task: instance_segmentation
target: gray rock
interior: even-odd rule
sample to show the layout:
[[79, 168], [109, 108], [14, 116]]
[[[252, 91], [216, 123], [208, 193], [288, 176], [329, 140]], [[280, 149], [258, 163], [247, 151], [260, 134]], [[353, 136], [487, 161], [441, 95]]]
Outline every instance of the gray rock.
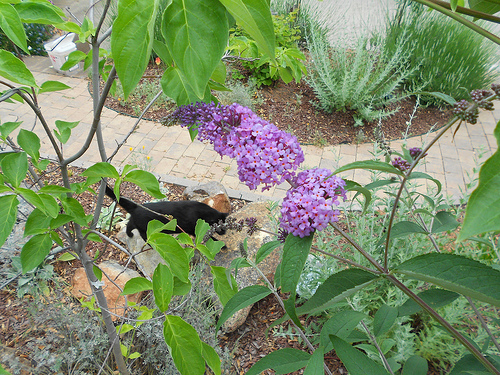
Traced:
[[193, 187], [188, 187], [184, 190], [183, 195], [184, 199], [199, 201], [204, 203], [217, 210], [221, 212], [229, 213], [231, 210], [231, 206], [230, 201], [225, 188], [220, 182], [215, 181], [211, 181], [211, 182]]

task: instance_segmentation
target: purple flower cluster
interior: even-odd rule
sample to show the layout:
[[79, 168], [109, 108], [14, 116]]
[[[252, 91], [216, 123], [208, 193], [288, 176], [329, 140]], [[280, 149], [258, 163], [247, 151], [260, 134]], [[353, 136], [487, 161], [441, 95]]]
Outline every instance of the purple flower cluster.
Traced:
[[274, 125], [260, 118], [249, 109], [236, 103], [228, 106], [217, 104], [197, 103], [193, 105], [179, 107], [173, 115], [183, 126], [195, 127], [198, 131], [198, 140], [207, 140], [214, 145], [214, 150], [222, 155], [226, 155], [237, 160], [239, 179], [252, 189], [256, 189], [260, 182], [264, 184], [264, 190], [294, 177], [296, 168], [304, 161], [304, 156], [296, 137], [280, 130]]
[[[414, 160], [422, 153], [422, 149], [418, 147], [413, 147], [408, 150], [410, 155]], [[422, 156], [423, 157], [424, 157], [428, 154], [427, 153]]]
[[345, 187], [345, 181], [337, 176], [330, 176], [331, 172], [327, 169], [313, 169], [300, 172], [292, 181], [293, 186], [287, 193], [282, 205], [280, 223], [280, 227], [282, 234], [287, 233], [291, 233], [295, 236], [306, 237], [316, 230], [322, 230], [331, 222], [338, 221], [338, 217], [340, 213], [335, 207], [340, 203], [338, 197], [346, 198]]
[[396, 168], [403, 172], [409, 169], [410, 167], [410, 163], [406, 160], [401, 158], [401, 157], [397, 157], [392, 161], [392, 165]]

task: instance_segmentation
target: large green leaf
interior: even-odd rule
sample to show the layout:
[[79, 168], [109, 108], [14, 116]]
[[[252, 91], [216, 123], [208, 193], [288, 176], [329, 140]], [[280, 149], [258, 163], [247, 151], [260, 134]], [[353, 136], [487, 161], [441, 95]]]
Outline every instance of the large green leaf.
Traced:
[[118, 77], [119, 77], [123, 88], [125, 99], [127, 98], [139, 81], [148, 63], [153, 44], [154, 34], [154, 23], [158, 4], [158, 0], [122, 0], [118, 2], [117, 16], [113, 24], [113, 32], [111, 38], [111, 49]]
[[449, 212], [445, 211], [440, 211], [436, 213], [431, 230], [432, 233], [438, 233], [446, 231], [454, 230], [459, 224], [454, 215]]
[[165, 195], [160, 191], [158, 179], [151, 173], [146, 171], [138, 170], [132, 170], [124, 176], [123, 180], [131, 182], [139, 186], [143, 190], [155, 198], [160, 199], [165, 198]]
[[272, 241], [265, 243], [260, 247], [255, 256], [255, 263], [258, 264], [262, 261], [275, 249], [281, 245], [280, 241], [274, 240], [276, 241]]
[[122, 295], [126, 295], [133, 294], [153, 289], [153, 285], [152, 282], [147, 279], [143, 277], [135, 277], [127, 281], [123, 289]]
[[358, 169], [377, 170], [403, 176], [402, 172], [391, 165], [387, 163], [375, 160], [366, 160], [364, 161], [358, 161], [344, 165], [333, 172], [333, 174], [337, 174], [341, 172], [353, 169]]
[[171, 299], [173, 292], [174, 283], [173, 279], [173, 275], [169, 267], [161, 263], [156, 267], [153, 275], [152, 282], [153, 291], [155, 299], [155, 303], [161, 312], [164, 312], [168, 310]]
[[181, 246], [173, 236], [163, 233], [154, 233], [148, 239], [149, 244], [156, 250], [169, 266], [173, 275], [179, 278], [183, 282], [188, 282], [189, 268], [189, 258], [186, 249]]
[[15, 7], [23, 23], [59, 24], [64, 22], [65, 14], [57, 7], [53, 5], [48, 1], [40, 1], [32, 2], [24, 1], [26, 2], [21, 2], [15, 5]]
[[214, 289], [218, 296], [223, 306], [227, 303], [227, 301], [236, 294], [238, 290], [237, 286], [236, 281], [230, 272], [226, 272], [226, 268], [217, 266], [211, 266], [211, 272], [214, 277], [213, 283], [214, 285]]
[[25, 152], [21, 152], [19, 153], [12, 153], [5, 156], [2, 160], [0, 164], [4, 175], [11, 184], [15, 187], [19, 187], [21, 183], [26, 176], [28, 169], [28, 163], [27, 156]]
[[332, 305], [341, 300], [354, 293], [378, 279], [378, 276], [363, 270], [353, 268], [351, 269], [343, 270], [330, 276], [324, 283], [320, 285], [313, 296], [305, 303], [297, 309], [297, 315], [308, 314], [312, 314], [323, 311]]
[[[476, 375], [481, 374], [491, 374], [491, 372], [486, 370], [486, 369], [478, 360], [478, 359], [471, 354], [466, 354], [455, 364], [449, 375], [467, 375], [471, 374]], [[500, 371], [500, 364], [497, 357], [486, 355], [486, 358], [494, 365], [496, 369]]]
[[[491, 231], [495, 231], [500, 229], [500, 194], [498, 193], [500, 190], [500, 148], [480, 167], [479, 176], [479, 182], [478, 186], [471, 195], [467, 204], [466, 213], [463, 226], [458, 237], [458, 242], [475, 235]], [[500, 120], [494, 131], [498, 147], [500, 147]]]
[[388, 332], [393, 325], [396, 320], [398, 316], [398, 309], [394, 307], [383, 304], [375, 314], [373, 322], [373, 334], [378, 337]]
[[219, 0], [227, 9], [235, 19], [256, 42], [261, 50], [273, 60], [275, 57], [275, 38], [274, 27], [271, 15], [269, 1], [267, 0]]
[[50, 234], [41, 234], [33, 236], [23, 247], [21, 251], [20, 257], [22, 265], [22, 272], [25, 273], [32, 270], [41, 264], [49, 253], [51, 249], [52, 245], [52, 240]]
[[246, 375], [257, 375], [268, 369], [273, 369], [276, 374], [289, 374], [307, 365], [311, 355], [303, 351], [292, 348], [284, 348], [272, 352], [265, 357], [256, 362], [246, 373]]
[[311, 247], [313, 235], [302, 238], [289, 234], [286, 239], [284, 245], [281, 266], [281, 286], [284, 293], [290, 292], [295, 293], [296, 288], [298, 281]]
[[207, 364], [214, 373], [216, 375], [221, 375], [221, 362], [219, 357], [217, 353], [213, 347], [209, 345], [204, 342], [202, 342], [202, 356], [206, 362]]
[[0, 50], [0, 76], [1, 76], [15, 83], [16, 83], [33, 87], [37, 87], [37, 85], [34, 77], [24, 63], [24, 62], [19, 59], [9, 52], [4, 50]]
[[22, 124], [22, 121], [18, 121], [20, 122], [5, 122], [0, 125], [0, 130], [1, 138], [4, 140], [6, 140], [9, 135]]
[[19, 203], [18, 199], [16, 195], [10, 194], [12, 195], [4, 195], [0, 196], [0, 216], [3, 220], [0, 220], [0, 246], [4, 245], [5, 241], [12, 231], [13, 228], [16, 221], [17, 213], [17, 207]]
[[242, 289], [237, 293], [226, 303], [217, 323], [216, 332], [217, 332], [227, 319], [231, 316], [236, 312], [264, 298], [273, 292], [265, 286], [259, 285], [253, 285]]
[[17, 137], [17, 141], [24, 151], [26, 151], [37, 163], [40, 157], [40, 153], [39, 151], [41, 145], [39, 137], [33, 132], [21, 128]]
[[373, 375], [388, 375], [389, 373], [379, 364], [371, 359], [361, 351], [354, 348], [349, 344], [337, 336], [331, 335], [330, 338], [336, 353], [351, 375], [364, 375], [368, 374]]
[[[54, 132], [59, 141], [64, 144], [68, 141], [71, 135], [71, 130], [76, 127], [79, 123], [79, 121], [75, 122], [68, 122], [60, 120], [56, 120], [55, 123], [58, 130], [58, 131], [54, 129]], [[113, 176], [108, 176], [111, 177], [115, 177]]]
[[[418, 297], [420, 298], [431, 307], [434, 309], [444, 306], [452, 302], [461, 295], [457, 293], [446, 290], [433, 288], [422, 292], [418, 293]], [[404, 316], [411, 315], [417, 313], [423, 309], [412, 299], [408, 299], [404, 304], [399, 307], [398, 312], [398, 316]]]
[[426, 375], [428, 372], [428, 365], [427, 360], [417, 355], [415, 355], [411, 357], [405, 362], [401, 375]]
[[471, 9], [482, 12], [490, 14], [494, 14], [500, 11], [500, 1], [496, 0], [469, 0], [469, 5]]
[[47, 215], [53, 218], [57, 216], [59, 209], [59, 205], [58, 207], [56, 200], [52, 196], [45, 194], [38, 194], [30, 189], [22, 188], [17, 188], [16, 191], [22, 195], [25, 200], [36, 207]]
[[500, 308], [500, 271], [492, 268], [477, 261], [453, 254], [435, 253], [430, 253], [415, 257], [397, 266], [394, 272], [401, 273], [411, 278], [429, 282], [441, 287], [494, 305]]
[[322, 327], [320, 335], [320, 343], [325, 348], [325, 352], [331, 350], [330, 346], [331, 342], [329, 338], [330, 335], [334, 335], [346, 340], [347, 340], [352, 331], [355, 329], [361, 320], [369, 318], [368, 316], [360, 312], [351, 310], [344, 310], [331, 317]]
[[319, 350], [315, 350], [308, 362], [303, 374], [306, 375], [323, 375], [324, 373], [324, 356], [323, 351], [318, 349]]
[[27, 236], [36, 234], [40, 234], [46, 232], [50, 226], [51, 218], [41, 210], [36, 207], [31, 213], [28, 218], [26, 222], [24, 232], [24, 236]]
[[229, 25], [225, 9], [218, 0], [173, 0], [164, 12], [162, 28], [167, 47], [176, 65], [182, 72], [184, 76], [189, 77], [190, 84], [198, 98], [203, 98], [205, 94], [207, 85], [210, 78], [224, 53], [228, 40]]
[[187, 78], [186, 78], [178, 67], [168, 67], [166, 70], [161, 79], [161, 83], [164, 93], [175, 101], [177, 105], [187, 105], [200, 100], [204, 102], [216, 101], [212, 95], [208, 86], [206, 88], [203, 97], [199, 99], [190, 83], [192, 82]]
[[205, 361], [202, 355], [203, 351], [203, 345], [195, 329], [181, 318], [177, 316], [167, 315], [164, 324], [164, 333], [165, 341], [171, 350], [170, 353], [174, 361], [176, 367], [179, 372], [184, 375], [203, 375], [205, 371]]
[[0, 3], [0, 27], [7, 37], [13, 42], [27, 54], [30, 54], [27, 45], [26, 36], [24, 28], [17, 12], [14, 7], [10, 4]]

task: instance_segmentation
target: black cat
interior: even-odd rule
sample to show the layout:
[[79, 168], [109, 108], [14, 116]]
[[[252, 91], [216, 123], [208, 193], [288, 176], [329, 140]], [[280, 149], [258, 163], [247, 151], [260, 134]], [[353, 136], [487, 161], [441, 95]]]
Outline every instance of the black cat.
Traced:
[[[147, 241], [147, 228], [149, 221], [156, 219], [164, 223], [170, 222], [164, 215], [170, 215], [177, 220], [177, 229], [174, 231], [163, 231], [166, 233], [180, 233], [183, 231], [191, 235], [195, 235], [195, 228], [198, 219], [202, 219], [210, 225], [216, 224], [220, 221], [224, 222], [228, 214], [218, 211], [203, 203], [195, 201], [164, 201], [144, 203], [142, 206], [124, 197], [120, 197], [118, 204], [130, 214], [130, 218], [127, 225], [126, 232], [129, 237], [133, 236], [132, 230], [136, 228], [139, 232], [144, 241]], [[106, 195], [117, 202], [116, 196], [110, 187], [106, 185]], [[216, 231], [219, 234], [225, 234], [225, 229], [220, 229]]]

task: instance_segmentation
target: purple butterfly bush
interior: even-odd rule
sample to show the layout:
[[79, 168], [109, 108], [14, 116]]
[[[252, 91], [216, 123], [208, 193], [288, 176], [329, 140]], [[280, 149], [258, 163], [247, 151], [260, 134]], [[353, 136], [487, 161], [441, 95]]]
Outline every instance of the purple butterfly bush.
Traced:
[[280, 227], [281, 231], [302, 237], [307, 236], [316, 230], [323, 230], [329, 222], [338, 220], [339, 211], [335, 208], [339, 203], [339, 197], [345, 198], [345, 182], [337, 176], [331, 176], [331, 171], [324, 169], [316, 169], [304, 171], [296, 175], [295, 171], [304, 160], [304, 154], [296, 137], [279, 129], [274, 125], [260, 118], [248, 108], [235, 103], [227, 106], [219, 104], [197, 103], [179, 107], [172, 116], [184, 126], [198, 130], [198, 140], [209, 141], [220, 155], [225, 155], [237, 160], [239, 178], [251, 189], [256, 189], [259, 184], [264, 184], [263, 191], [287, 180], [293, 185], [285, 197], [281, 211]]

